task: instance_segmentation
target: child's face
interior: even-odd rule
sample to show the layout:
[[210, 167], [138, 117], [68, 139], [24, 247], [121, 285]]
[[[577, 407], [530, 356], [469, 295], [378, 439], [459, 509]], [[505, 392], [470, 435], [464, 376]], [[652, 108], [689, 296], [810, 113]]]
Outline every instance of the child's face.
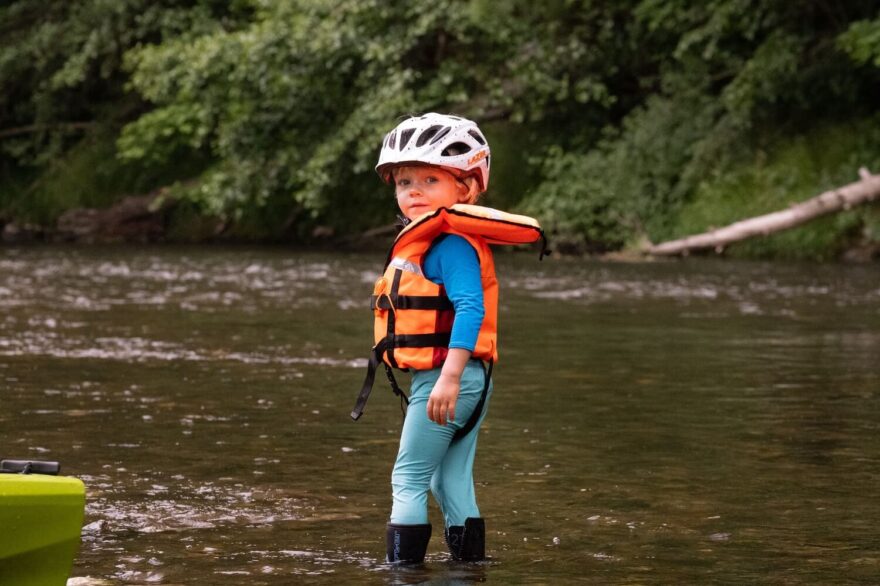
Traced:
[[401, 211], [408, 219], [412, 220], [424, 214], [459, 203], [467, 203], [471, 198], [469, 186], [459, 181], [449, 172], [438, 167], [430, 166], [405, 166], [394, 169], [392, 174], [394, 179], [397, 201]]

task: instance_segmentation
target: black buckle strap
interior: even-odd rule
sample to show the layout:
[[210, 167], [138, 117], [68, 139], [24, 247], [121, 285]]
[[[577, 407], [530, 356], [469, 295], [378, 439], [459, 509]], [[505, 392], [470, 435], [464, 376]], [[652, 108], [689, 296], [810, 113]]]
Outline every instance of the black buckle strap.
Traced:
[[459, 440], [467, 435], [473, 430], [482, 414], [487, 397], [490, 384], [494, 360], [488, 360], [488, 369], [484, 369], [485, 378], [484, 387], [479, 401], [467, 422], [463, 427], [456, 431], [451, 441], [452, 442]]
[[549, 243], [543, 231], [541, 231], [541, 249], [539, 255], [539, 261], [542, 261], [545, 256], [549, 256], [553, 251], [549, 248]]
[[393, 336], [393, 346], [396, 348], [415, 348], [434, 347], [447, 348], [449, 344], [451, 336], [451, 332], [436, 332], [438, 333], [420, 334], [402, 334]]
[[[384, 363], [383, 356], [389, 348], [447, 347], [450, 339], [450, 333], [442, 333], [399, 335], [393, 335], [382, 339], [375, 345], [370, 354], [367, 370], [363, 384], [357, 398], [355, 406], [350, 415], [353, 420], [358, 420], [362, 415], [374, 385], [376, 371], [380, 363]], [[385, 364], [385, 370], [394, 394], [401, 398], [401, 408], [404, 414], [409, 403], [406, 395], [397, 382], [389, 365]]]
[[386, 374], [394, 394], [400, 398], [400, 405], [402, 414], [405, 418], [409, 404], [409, 400], [407, 396], [399, 386], [393, 373], [393, 369], [386, 364], [385, 366]]
[[368, 362], [367, 371], [365, 377], [364, 382], [356, 400], [356, 403], [350, 415], [353, 420], [357, 421], [362, 415], [374, 385], [376, 369], [381, 361], [381, 356], [385, 351], [386, 339], [383, 339], [372, 348]]
[[[357, 421], [362, 415], [374, 385], [376, 371], [388, 346], [388, 339], [384, 338], [371, 350], [364, 382], [356, 400], [356, 404], [350, 415], [353, 420]], [[397, 382], [394, 376], [392, 368], [384, 363], [386, 374], [392, 390], [400, 398], [401, 404], [401, 409], [404, 415], [409, 404], [408, 398]]]
[[431, 296], [397, 295], [393, 301], [386, 293], [380, 296], [372, 295], [370, 301], [370, 309], [374, 311], [377, 307], [382, 310], [425, 310], [448, 311], [454, 310], [454, 306], [447, 296]]

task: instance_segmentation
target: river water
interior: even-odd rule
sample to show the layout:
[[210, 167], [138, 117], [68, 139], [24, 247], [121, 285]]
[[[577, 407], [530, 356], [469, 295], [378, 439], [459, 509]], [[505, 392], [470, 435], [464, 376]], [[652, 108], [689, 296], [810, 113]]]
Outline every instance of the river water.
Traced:
[[360, 384], [372, 333], [367, 300], [383, 254], [344, 255], [257, 248], [0, 248], [0, 457], [55, 459], [87, 485], [86, 526], [70, 584], [565, 584], [875, 584], [880, 582], [880, 275], [878, 266], [790, 265], [711, 261], [620, 264], [499, 254], [502, 322], [495, 394], [480, 440], [476, 474], [490, 562], [468, 565], [452, 563], [443, 549], [441, 516], [431, 508], [435, 532], [424, 568], [392, 569], [383, 564], [384, 526], [390, 506], [389, 479], [401, 419], [399, 404], [380, 381], [362, 420], [353, 424], [348, 415]]

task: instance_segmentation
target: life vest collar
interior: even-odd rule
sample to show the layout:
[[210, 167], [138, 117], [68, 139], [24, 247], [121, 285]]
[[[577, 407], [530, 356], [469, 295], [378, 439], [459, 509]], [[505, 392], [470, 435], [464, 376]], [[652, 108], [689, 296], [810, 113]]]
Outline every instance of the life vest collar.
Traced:
[[402, 242], [420, 238], [431, 239], [437, 234], [451, 230], [481, 237], [489, 244], [515, 245], [531, 243], [540, 239], [542, 243], [541, 258], [548, 254], [546, 237], [537, 220], [527, 216], [509, 213], [489, 207], [470, 204], [456, 204], [452, 206], [425, 213], [408, 224], [398, 235], [392, 248], [392, 253], [389, 257], [389, 263], [395, 250]]

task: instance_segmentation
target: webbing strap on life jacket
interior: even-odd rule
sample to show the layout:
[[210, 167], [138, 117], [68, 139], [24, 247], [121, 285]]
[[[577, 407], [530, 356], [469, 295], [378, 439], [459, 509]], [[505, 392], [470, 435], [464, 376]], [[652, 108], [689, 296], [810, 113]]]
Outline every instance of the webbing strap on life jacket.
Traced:
[[[391, 335], [382, 339], [373, 347], [369, 358], [364, 382], [357, 398], [355, 406], [350, 415], [355, 422], [361, 417], [374, 385], [376, 371], [380, 363], [383, 363], [383, 354], [395, 347], [399, 348], [416, 347], [447, 347], [450, 340], [450, 332], [444, 333]], [[397, 382], [392, 369], [388, 364], [383, 364], [392, 390], [401, 400], [401, 409], [405, 412], [405, 408], [409, 403], [408, 398]]]
[[[357, 398], [355, 406], [350, 415], [356, 422], [362, 415], [372, 390], [375, 380], [375, 374], [379, 364], [382, 363], [382, 356], [387, 348], [388, 338], [383, 338], [372, 350], [368, 362], [367, 371], [364, 382]], [[405, 412], [405, 407], [409, 402], [407, 396], [399, 386], [391, 368], [387, 364], [385, 365], [386, 374], [394, 394], [400, 397], [401, 401], [401, 409]]]
[[[362, 415], [374, 385], [376, 371], [387, 346], [387, 338], [383, 338], [373, 349], [371, 353], [364, 382], [357, 398], [355, 406], [351, 413], [352, 420], [357, 421]], [[484, 409], [490, 384], [493, 367], [493, 360], [488, 360], [488, 369], [484, 368], [484, 386], [479, 400], [466, 424], [455, 433], [451, 441], [454, 442], [464, 437], [474, 429]], [[392, 391], [401, 399], [401, 409], [404, 415], [409, 404], [409, 399], [399, 386], [391, 368], [385, 363], [386, 372]]]
[[426, 296], [404, 295], [393, 295], [393, 300], [391, 295], [372, 295], [370, 301], [370, 309], [395, 310], [399, 309], [404, 310], [430, 310], [445, 311], [454, 310], [454, 306], [447, 296]]
[[484, 368], [484, 385], [480, 400], [465, 425], [455, 433], [451, 441], [454, 442], [468, 435], [474, 428], [482, 415], [487, 397], [491, 379], [493, 364], [493, 360], [488, 360], [488, 369]]

